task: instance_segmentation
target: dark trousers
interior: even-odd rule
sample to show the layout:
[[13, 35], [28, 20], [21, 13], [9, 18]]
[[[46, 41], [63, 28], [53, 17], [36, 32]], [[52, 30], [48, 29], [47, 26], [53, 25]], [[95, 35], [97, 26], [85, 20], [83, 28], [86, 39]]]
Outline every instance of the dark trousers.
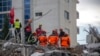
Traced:
[[17, 41], [18, 38], [18, 36], [20, 41], [21, 39], [21, 35], [20, 28], [16, 28], [15, 31], [15, 36]]
[[25, 32], [25, 41], [27, 42], [29, 37], [31, 34], [31, 32]]

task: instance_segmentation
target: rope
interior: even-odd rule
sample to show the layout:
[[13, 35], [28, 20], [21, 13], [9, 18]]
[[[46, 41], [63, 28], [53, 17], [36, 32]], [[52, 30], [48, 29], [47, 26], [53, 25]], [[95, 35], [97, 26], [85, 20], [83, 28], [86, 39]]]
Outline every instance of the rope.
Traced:
[[5, 42], [7, 38], [8, 38], [10, 31], [9, 31], [6, 36], [4, 40]]
[[32, 35], [31, 33], [28, 38], [28, 42], [29, 42]]

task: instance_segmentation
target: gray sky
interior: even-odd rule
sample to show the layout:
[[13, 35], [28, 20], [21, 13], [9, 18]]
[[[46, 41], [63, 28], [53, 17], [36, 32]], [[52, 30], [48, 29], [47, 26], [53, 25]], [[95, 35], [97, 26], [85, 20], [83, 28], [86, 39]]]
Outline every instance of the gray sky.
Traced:
[[[78, 20], [77, 19], [77, 24], [80, 28], [80, 34], [78, 36], [78, 40], [85, 40], [83, 41], [77, 41], [80, 42], [82, 44], [87, 43], [85, 42], [86, 38], [86, 32], [82, 31], [85, 29], [83, 28], [87, 28], [87, 25], [90, 24], [94, 25], [95, 26], [100, 27], [100, 0], [79, 0], [79, 4], [77, 4], [77, 9], [79, 12], [79, 16], [80, 16]], [[83, 36], [83, 37], [82, 38], [82, 36]]]
[[[80, 15], [80, 20], [79, 18], [78, 23], [82, 23], [81, 24], [81, 25], [86, 24], [94, 24], [98, 25], [99, 24], [96, 24], [100, 22], [100, 0], [79, 0], [80, 3], [77, 5], [77, 10], [79, 11]], [[81, 26], [79, 24], [77, 25]], [[90, 22], [90, 20], [91, 20], [91, 21]]]

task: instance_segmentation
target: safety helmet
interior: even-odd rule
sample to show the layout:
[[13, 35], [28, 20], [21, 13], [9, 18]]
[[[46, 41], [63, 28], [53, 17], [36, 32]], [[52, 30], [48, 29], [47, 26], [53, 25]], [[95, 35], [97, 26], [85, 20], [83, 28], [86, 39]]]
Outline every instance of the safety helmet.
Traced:
[[17, 21], [19, 21], [18, 17], [16, 20]]
[[39, 24], [39, 26], [42, 26], [42, 24]]

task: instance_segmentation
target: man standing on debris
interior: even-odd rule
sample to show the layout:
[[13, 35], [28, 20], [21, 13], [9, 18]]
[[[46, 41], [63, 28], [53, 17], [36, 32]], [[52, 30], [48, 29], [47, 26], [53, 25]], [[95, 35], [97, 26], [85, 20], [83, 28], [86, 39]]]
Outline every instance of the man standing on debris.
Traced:
[[40, 24], [38, 28], [37, 27], [36, 32], [37, 36], [40, 36], [43, 32], [42, 28], [42, 24]]
[[28, 19], [25, 27], [25, 41], [27, 42], [28, 41], [28, 37], [32, 34], [31, 29], [31, 19]]
[[65, 32], [64, 33], [63, 29], [59, 29], [60, 32], [59, 35], [60, 38], [64, 36]]
[[65, 34], [65, 35], [61, 37], [61, 47], [64, 48], [69, 48], [70, 46], [70, 38], [68, 34]]
[[17, 40], [18, 37], [18, 35], [21, 41], [21, 35], [20, 30], [22, 26], [20, 22], [19, 23], [19, 19], [16, 19], [13, 25], [13, 26], [15, 29], [15, 35]]
[[38, 38], [40, 47], [41, 46], [46, 47], [47, 43], [47, 39], [46, 32], [44, 30], [43, 32]]
[[25, 27], [25, 40], [27, 43], [28, 37], [32, 34], [31, 31], [31, 26], [29, 25]]
[[58, 46], [58, 42], [59, 38], [57, 35], [55, 30], [53, 30], [52, 33], [48, 38], [48, 42], [50, 46], [58, 47], [56, 46]]

